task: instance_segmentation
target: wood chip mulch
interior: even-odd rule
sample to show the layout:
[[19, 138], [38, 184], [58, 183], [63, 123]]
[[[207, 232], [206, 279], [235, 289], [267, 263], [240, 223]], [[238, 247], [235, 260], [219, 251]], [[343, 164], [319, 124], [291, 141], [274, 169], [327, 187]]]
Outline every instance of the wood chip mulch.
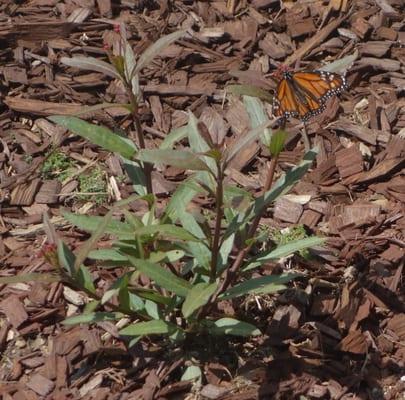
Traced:
[[[116, 325], [106, 322], [88, 326], [65, 327], [59, 323], [67, 316], [80, 311], [87, 298], [60, 283], [34, 282], [0, 285], [0, 392], [4, 399], [247, 399], [405, 399], [405, 299], [403, 281], [405, 234], [405, 12], [403, 0], [315, 1], [277, 1], [273, 0], [197, 1], [176, 1], [44, 0], [18, 1], [2, 0], [0, 12], [0, 276], [52, 271], [50, 265], [35, 256], [45, 241], [41, 215], [47, 211], [57, 231], [74, 250], [88, 237], [67, 224], [61, 216], [62, 208], [95, 215], [107, 212], [103, 204], [79, 196], [81, 174], [99, 167], [107, 181], [105, 202], [110, 203], [133, 193], [118, 158], [52, 124], [45, 117], [55, 114], [75, 114], [85, 105], [127, 101], [122, 87], [103, 74], [66, 67], [59, 62], [61, 56], [85, 55], [105, 59], [103, 43], [114, 40], [113, 22], [125, 22], [136, 54], [161, 36], [180, 28], [194, 29], [195, 37], [173, 43], [142, 72], [141, 84], [145, 99], [141, 113], [149, 147], [156, 147], [170, 130], [185, 125], [188, 109], [230, 142], [246, 132], [250, 121], [240, 99], [234, 96], [224, 103], [224, 85], [234, 82], [274, 86], [265, 76], [280, 62], [314, 68], [358, 51], [358, 56], [347, 75], [349, 87], [338, 100], [332, 100], [323, 114], [310, 120], [307, 128], [309, 139], [321, 149], [311, 172], [295, 187], [291, 194], [278, 200], [264, 222], [281, 229], [303, 223], [308, 233], [328, 236], [328, 245], [310, 250], [315, 257], [308, 261], [298, 255], [284, 263], [287, 269], [290, 262], [305, 270], [308, 277], [278, 296], [246, 303], [247, 314], [266, 322], [263, 336], [255, 340], [223, 342], [222, 351], [207, 352], [206, 358], [192, 349], [193, 360], [205, 371], [201, 387], [179, 379], [191, 355], [168, 350], [151, 341], [141, 341], [129, 352], [118, 338]], [[253, 192], [259, 191], [265, 177], [260, 173], [269, 156], [260, 144], [252, 143], [234, 162], [227, 178]], [[304, 149], [298, 124], [289, 124], [288, 148], [281, 154], [279, 174], [301, 159]], [[163, 201], [183, 177], [183, 171], [169, 168], [154, 171], [154, 189]], [[93, 113], [91, 120], [129, 132], [133, 127], [122, 109]], [[42, 168], [56, 147], [76, 172], [62, 179], [58, 170], [45, 175]], [[106, 289], [120, 271], [93, 269], [98, 287]], [[238, 80], [230, 71], [244, 71]]]

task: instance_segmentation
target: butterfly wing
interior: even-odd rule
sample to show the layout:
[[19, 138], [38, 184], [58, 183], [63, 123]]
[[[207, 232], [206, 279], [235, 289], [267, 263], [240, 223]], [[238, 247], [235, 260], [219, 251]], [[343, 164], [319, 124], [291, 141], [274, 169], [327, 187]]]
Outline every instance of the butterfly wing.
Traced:
[[340, 75], [322, 71], [315, 71], [313, 72], [298, 72], [284, 75], [284, 77], [279, 83], [274, 97], [273, 108], [274, 115], [282, 118], [295, 117], [305, 121], [311, 117], [320, 113], [324, 110], [327, 99], [341, 92], [346, 86], [345, 78]]

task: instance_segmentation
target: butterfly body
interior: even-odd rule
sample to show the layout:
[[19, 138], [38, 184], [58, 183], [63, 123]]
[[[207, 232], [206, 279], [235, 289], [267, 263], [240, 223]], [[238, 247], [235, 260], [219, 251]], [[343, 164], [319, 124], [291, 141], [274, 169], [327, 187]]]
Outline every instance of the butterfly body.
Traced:
[[306, 121], [310, 118], [324, 111], [328, 99], [342, 92], [347, 86], [345, 78], [339, 74], [323, 71], [299, 72], [293, 72], [285, 67], [279, 70], [275, 75], [280, 79], [276, 91], [273, 102], [273, 112], [275, 116], [285, 118], [294, 117]]

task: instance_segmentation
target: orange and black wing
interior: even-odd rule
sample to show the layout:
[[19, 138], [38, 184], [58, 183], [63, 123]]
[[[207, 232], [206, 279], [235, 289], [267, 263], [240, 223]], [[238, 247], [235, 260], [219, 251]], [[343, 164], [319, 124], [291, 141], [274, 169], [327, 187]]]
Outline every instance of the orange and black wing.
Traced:
[[345, 78], [340, 75], [322, 71], [316, 71], [314, 72], [299, 72], [288, 74], [279, 82], [274, 98], [273, 107], [274, 115], [285, 118], [291, 117], [295, 117], [305, 121], [311, 117], [320, 113], [324, 110], [327, 99], [341, 92], [346, 86]]

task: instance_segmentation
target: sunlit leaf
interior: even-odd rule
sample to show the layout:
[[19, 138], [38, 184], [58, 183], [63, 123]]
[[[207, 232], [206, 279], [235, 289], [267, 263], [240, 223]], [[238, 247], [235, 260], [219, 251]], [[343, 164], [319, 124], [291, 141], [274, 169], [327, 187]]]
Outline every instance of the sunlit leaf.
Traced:
[[140, 322], [129, 325], [119, 331], [119, 334], [123, 336], [139, 336], [161, 334], [168, 334], [172, 333], [179, 328], [175, 325], [171, 323], [161, 320], [151, 320], [153, 321]]
[[208, 328], [209, 333], [217, 335], [229, 335], [246, 337], [251, 336], [257, 336], [261, 334], [260, 330], [255, 327], [254, 325], [231, 318], [222, 318], [209, 325]]
[[135, 148], [129, 141], [114, 133], [106, 127], [91, 124], [76, 117], [68, 116], [50, 116], [48, 119], [55, 123], [64, 127], [106, 150], [119, 153], [122, 156], [128, 159], [131, 159], [135, 153]]
[[263, 89], [253, 85], [245, 84], [240, 84], [236, 85], [230, 85], [226, 86], [226, 91], [233, 94], [238, 95], [248, 96], [258, 98], [269, 103], [271, 103], [273, 99], [273, 96], [267, 91]]
[[201, 160], [198, 156], [193, 153], [189, 151], [183, 150], [161, 149], [144, 149], [146, 150], [141, 150], [137, 153], [136, 158], [142, 161], [157, 164], [159, 163], [172, 166], [186, 170], [205, 171], [209, 170], [209, 169], [205, 162]]
[[159, 286], [168, 290], [182, 297], [186, 297], [188, 293], [192, 286], [189, 282], [177, 276], [172, 272], [156, 264], [146, 260], [138, 259], [134, 257], [127, 255], [128, 259], [132, 265], [151, 279]]
[[267, 289], [263, 290], [266, 286], [270, 285], [279, 286], [290, 281], [300, 275], [291, 273], [292, 274], [273, 275], [269, 275], [257, 278], [250, 279], [235, 286], [229, 289], [218, 297], [222, 300], [227, 300], [251, 293], [259, 294], [264, 292], [268, 293]]
[[180, 30], [167, 35], [160, 38], [146, 49], [141, 55], [138, 60], [137, 64], [134, 70], [134, 74], [138, 73], [152, 61], [154, 57], [160, 54], [171, 44], [185, 35], [186, 31], [184, 30]]
[[120, 79], [120, 75], [111, 64], [105, 62], [93, 57], [76, 56], [71, 58], [65, 57], [61, 57], [60, 62], [68, 66], [77, 68], [85, 70], [89, 70], [104, 73], [104, 74], [114, 78]]
[[195, 284], [189, 292], [182, 306], [182, 312], [184, 317], [187, 318], [191, 316], [194, 312], [207, 303], [212, 294], [214, 293], [217, 288], [217, 283], [199, 283]]
[[[247, 96], [243, 96], [243, 102], [247, 112], [249, 115], [251, 124], [251, 128], [253, 129], [267, 122], [269, 119], [265, 111], [262, 102], [258, 98], [254, 97]], [[272, 131], [269, 127], [263, 130], [261, 137], [262, 143], [266, 146], [270, 145], [272, 135]]]
[[73, 325], [81, 323], [94, 323], [102, 321], [115, 321], [120, 319], [124, 317], [124, 314], [117, 312], [93, 312], [95, 313], [83, 314], [76, 316], [70, 317], [61, 322], [65, 325]]
[[256, 258], [247, 264], [243, 269], [247, 270], [255, 268], [268, 262], [273, 260], [277, 260], [283, 257], [286, 257], [299, 251], [305, 249], [323, 244], [326, 240], [326, 238], [316, 237], [309, 237], [302, 239], [296, 240], [279, 246], [273, 250], [261, 254]]
[[27, 274], [22, 274], [10, 276], [4, 276], [0, 277], [0, 284], [11, 284], [15, 283], [36, 282], [42, 282], [46, 283], [57, 282], [62, 280], [61, 276], [57, 274], [47, 273], [25, 273]]

